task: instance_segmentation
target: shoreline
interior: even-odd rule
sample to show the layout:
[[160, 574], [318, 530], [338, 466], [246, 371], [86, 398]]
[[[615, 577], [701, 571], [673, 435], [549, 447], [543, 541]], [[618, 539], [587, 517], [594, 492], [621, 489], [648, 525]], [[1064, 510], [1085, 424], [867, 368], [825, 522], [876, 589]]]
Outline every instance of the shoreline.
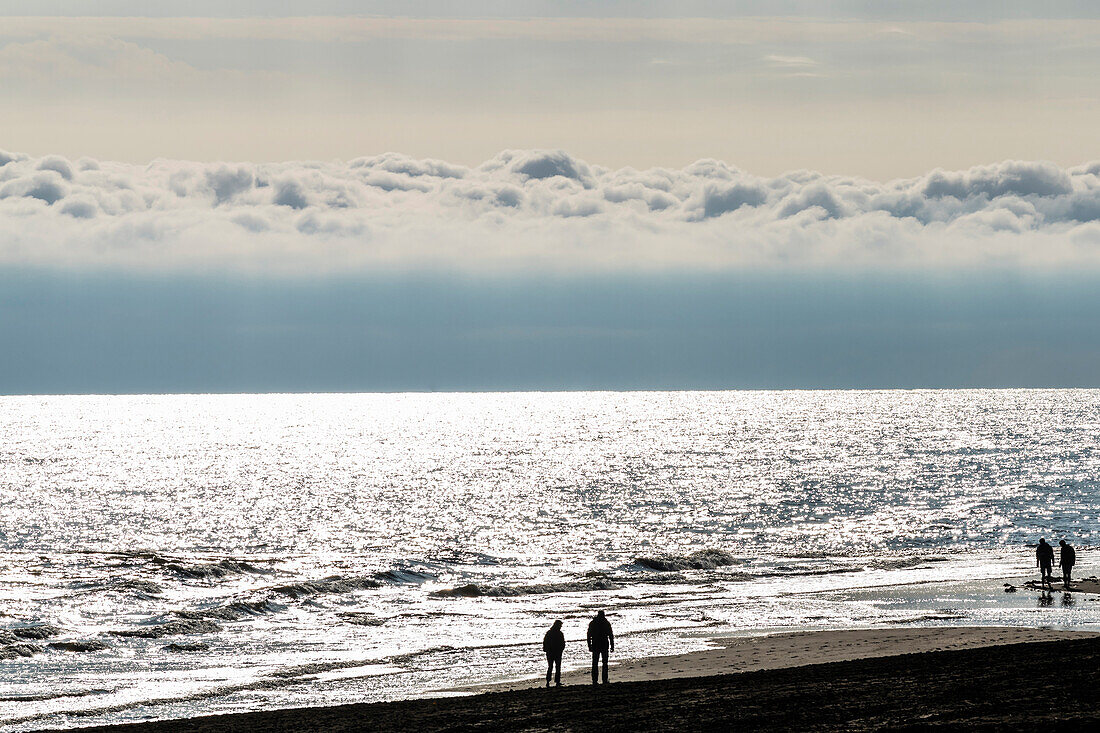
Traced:
[[1100, 638], [1090, 637], [927, 652], [713, 676], [616, 683], [599, 688], [577, 685], [551, 690], [529, 689], [459, 697], [269, 711], [81, 729], [85, 733], [250, 733], [262, 731], [530, 730], [652, 731], [673, 729], [832, 730], [925, 729], [941, 726], [979, 730], [1034, 729], [1047, 725], [1080, 727], [1100, 723], [1100, 701], [1094, 691], [1100, 680]]
[[[891, 627], [844, 630], [820, 630], [784, 632], [754, 636], [714, 636], [710, 638], [712, 648], [672, 655], [628, 659], [616, 662], [612, 655], [609, 673], [612, 681], [637, 682], [734, 674], [766, 670], [795, 668], [820, 664], [941, 651], [949, 651], [1015, 644], [1047, 642], [1081, 638], [1100, 638], [1100, 632], [1050, 628], [942, 626], [938, 627]], [[533, 676], [515, 680], [465, 686], [433, 691], [444, 693], [473, 693], [514, 691], [545, 686], [545, 676]], [[582, 667], [562, 670], [562, 685], [590, 685], [590, 671]], [[544, 663], [541, 659], [532, 664]]]
[[[1089, 679], [1089, 698], [1100, 680], [1100, 632], [1044, 628], [978, 627], [918, 627], [785, 633], [756, 637], [716, 637], [716, 648], [684, 654], [626, 661], [611, 668], [611, 686], [592, 688], [583, 669], [563, 673], [563, 687], [545, 690], [543, 677], [434, 692], [445, 696], [323, 707], [294, 708], [72, 729], [93, 733], [195, 733], [211, 731], [467, 729], [496, 730], [559, 728], [551, 720], [573, 720], [562, 729], [638, 730], [638, 716], [645, 716], [654, 730], [671, 726], [748, 726], [756, 728], [806, 727], [852, 729], [871, 707], [882, 712], [878, 696], [910, 699], [905, 706], [918, 708], [877, 719], [871, 728], [964, 713], [972, 707], [969, 701], [953, 713], [929, 701], [937, 696], [951, 696], [960, 681], [922, 681], [901, 685], [906, 675], [961, 677], [967, 690], [983, 677], [1014, 701], [1036, 684], [1033, 664], [1053, 665], [1044, 678], [1056, 678], [1059, 668], [1074, 669], [1075, 679]], [[833, 712], [805, 707], [801, 693], [827, 697]], [[863, 679], [841, 698], [835, 690]], [[1100, 700], [1089, 715], [1100, 721]]]

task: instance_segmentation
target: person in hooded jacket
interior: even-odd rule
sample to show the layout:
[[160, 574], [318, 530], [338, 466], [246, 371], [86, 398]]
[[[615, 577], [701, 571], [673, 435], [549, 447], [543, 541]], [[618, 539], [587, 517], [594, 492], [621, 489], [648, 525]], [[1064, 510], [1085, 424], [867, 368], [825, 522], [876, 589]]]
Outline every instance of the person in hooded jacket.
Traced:
[[561, 663], [565, 645], [565, 639], [562, 630], [562, 621], [556, 620], [544, 636], [543, 647], [547, 660], [546, 687], [550, 687], [551, 677], [554, 676], [556, 686], [561, 686]]
[[1040, 538], [1036, 551], [1037, 566], [1041, 569], [1041, 582], [1043, 586], [1049, 586], [1051, 582], [1053, 559], [1053, 550], [1044, 538]]
[[1059, 564], [1062, 570], [1064, 587], [1066, 590], [1070, 590], [1071, 576], [1071, 571], [1076, 562], [1075, 549], [1063, 539], [1059, 541], [1060, 549], [1060, 560]]
[[614, 635], [611, 625], [607, 619], [603, 610], [599, 610], [588, 626], [587, 639], [588, 648], [592, 653], [592, 668], [591, 673], [593, 686], [598, 683], [599, 664], [602, 659], [602, 680], [604, 684], [608, 684], [608, 654], [614, 650]]

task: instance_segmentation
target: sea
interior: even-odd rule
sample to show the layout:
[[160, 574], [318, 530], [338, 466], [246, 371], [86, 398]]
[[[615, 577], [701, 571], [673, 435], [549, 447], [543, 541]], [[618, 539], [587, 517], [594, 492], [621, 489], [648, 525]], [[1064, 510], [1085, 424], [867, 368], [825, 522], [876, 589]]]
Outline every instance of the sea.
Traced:
[[586, 620], [603, 608], [615, 626], [618, 660], [704, 649], [713, 637], [798, 630], [975, 625], [1100, 629], [1100, 603], [1082, 594], [1043, 597], [1018, 585], [1035, 575], [1034, 543], [1065, 538], [1077, 548], [1079, 576], [1096, 575], [1100, 540], [1100, 390], [935, 390], [931, 391], [806, 391], [13, 396], [0, 399], [0, 729], [16, 731], [450, 694], [464, 686], [542, 675], [541, 635], [556, 618], [565, 622], [565, 667], [584, 667]]

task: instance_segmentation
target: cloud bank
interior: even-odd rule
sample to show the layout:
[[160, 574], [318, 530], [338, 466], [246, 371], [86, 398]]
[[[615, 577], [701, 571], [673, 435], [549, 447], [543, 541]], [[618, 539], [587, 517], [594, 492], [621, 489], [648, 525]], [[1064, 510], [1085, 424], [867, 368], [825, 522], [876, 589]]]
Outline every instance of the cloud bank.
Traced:
[[759, 177], [717, 160], [701, 160], [682, 169], [613, 170], [590, 164], [561, 151], [507, 150], [474, 168], [390, 153], [343, 162], [211, 163], [159, 160], [145, 166], [51, 155], [39, 158], [0, 151], [0, 265], [171, 271], [215, 270], [301, 274], [430, 268], [475, 273], [526, 270], [572, 273], [663, 270], [706, 271], [758, 268], [935, 268], [1004, 267], [1095, 268], [1100, 266], [1100, 162], [1065, 169], [1046, 162], [1011, 161], [959, 171], [935, 170], [921, 177], [883, 182], [797, 170], [774, 178]]

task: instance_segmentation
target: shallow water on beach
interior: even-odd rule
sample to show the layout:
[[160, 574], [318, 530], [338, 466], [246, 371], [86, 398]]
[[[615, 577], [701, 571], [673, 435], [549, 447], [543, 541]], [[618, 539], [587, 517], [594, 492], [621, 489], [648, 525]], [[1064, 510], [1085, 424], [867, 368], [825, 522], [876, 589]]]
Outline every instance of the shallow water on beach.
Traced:
[[1080, 594], [1045, 605], [1029, 592], [1004, 593], [1002, 583], [1029, 575], [1037, 536], [1068, 537], [1078, 547], [1079, 575], [1094, 575], [1100, 511], [1100, 390], [962, 391], [0, 397], [0, 658], [0, 725], [15, 730], [404, 697], [459, 685], [541, 673], [540, 634], [554, 617], [566, 621], [566, 665], [581, 666], [584, 624], [596, 608], [608, 608], [624, 656], [680, 652], [704, 646], [708, 635], [814, 628], [953, 624], [1099, 626], [1100, 604]]

